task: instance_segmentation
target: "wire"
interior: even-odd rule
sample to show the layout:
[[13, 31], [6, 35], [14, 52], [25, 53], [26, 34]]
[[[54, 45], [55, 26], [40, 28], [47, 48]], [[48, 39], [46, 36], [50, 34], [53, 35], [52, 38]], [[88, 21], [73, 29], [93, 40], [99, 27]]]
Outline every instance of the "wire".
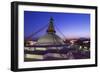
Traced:
[[57, 26], [55, 25], [56, 28], [59, 32], [64, 38], [65, 39], [66, 39], [65, 35], [61, 32]]
[[43, 29], [47, 27], [47, 25], [45, 25], [45, 26], [34, 33], [33, 33], [25, 39], [30, 40], [30, 38], [31, 38], [35, 35], [42, 31]]

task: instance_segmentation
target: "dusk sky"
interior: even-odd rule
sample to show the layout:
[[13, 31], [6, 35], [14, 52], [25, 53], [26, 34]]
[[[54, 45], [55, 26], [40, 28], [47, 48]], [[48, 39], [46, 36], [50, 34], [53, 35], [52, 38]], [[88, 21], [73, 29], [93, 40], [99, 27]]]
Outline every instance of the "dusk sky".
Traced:
[[[36, 37], [40, 37], [44, 35], [45, 33], [46, 35], [46, 30], [47, 30], [50, 19], [50, 17], [53, 17], [54, 21], [55, 31], [56, 29], [56, 34], [63, 38], [64, 38], [65, 35], [65, 37], [68, 38], [72, 38], [76, 37], [74, 38], [86, 37], [90, 37], [90, 14], [86, 14], [72, 13], [60, 13], [56, 12], [58, 13], [54, 12], [40, 12], [28, 11], [24, 11], [24, 37], [27, 37], [31, 35], [31, 34], [36, 32], [42, 28], [45, 27], [44, 30], [41, 31], [32, 37], [32, 38]], [[64, 37], [61, 33], [60, 34], [61, 31], [64, 35]], [[59, 33], [59, 29], [60, 31]]]

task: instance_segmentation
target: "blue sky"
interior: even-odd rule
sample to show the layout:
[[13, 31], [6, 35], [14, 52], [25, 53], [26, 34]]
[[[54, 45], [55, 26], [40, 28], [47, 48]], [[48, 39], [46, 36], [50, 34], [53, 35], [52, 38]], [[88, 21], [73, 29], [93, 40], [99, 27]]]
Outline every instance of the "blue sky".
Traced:
[[45, 33], [46, 35], [46, 30], [49, 23], [50, 17], [53, 17], [54, 21], [55, 31], [56, 29], [56, 35], [57, 33], [60, 37], [64, 38], [60, 32], [59, 31], [59, 30], [63, 33], [66, 38], [72, 38], [76, 37], [74, 38], [86, 37], [90, 37], [90, 14], [86, 14], [72, 13], [60, 13], [56, 12], [58, 13], [54, 12], [40, 12], [28, 11], [24, 11], [24, 37], [28, 37], [29, 36], [33, 33], [34, 33], [39, 30], [45, 26], [47, 27], [43, 28], [45, 29], [41, 31], [32, 37], [32, 38], [36, 37], [40, 37], [44, 35]]

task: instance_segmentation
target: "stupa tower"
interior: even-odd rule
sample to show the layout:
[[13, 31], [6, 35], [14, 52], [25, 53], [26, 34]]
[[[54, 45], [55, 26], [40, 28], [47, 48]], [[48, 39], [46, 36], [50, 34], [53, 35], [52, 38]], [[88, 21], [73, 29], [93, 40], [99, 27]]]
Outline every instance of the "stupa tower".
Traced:
[[64, 43], [62, 39], [57, 35], [56, 36], [56, 31], [54, 25], [54, 21], [52, 17], [51, 16], [49, 23], [49, 25], [47, 29], [46, 34], [38, 39], [37, 44], [40, 45], [63, 45]]

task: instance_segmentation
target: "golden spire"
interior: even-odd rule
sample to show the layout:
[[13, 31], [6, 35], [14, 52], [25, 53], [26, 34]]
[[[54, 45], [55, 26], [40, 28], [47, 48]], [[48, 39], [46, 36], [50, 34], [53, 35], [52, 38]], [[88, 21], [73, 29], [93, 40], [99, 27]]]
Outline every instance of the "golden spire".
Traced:
[[54, 21], [52, 17], [50, 19], [49, 25], [47, 31], [49, 33], [55, 33], [56, 31], [55, 32], [53, 21]]

